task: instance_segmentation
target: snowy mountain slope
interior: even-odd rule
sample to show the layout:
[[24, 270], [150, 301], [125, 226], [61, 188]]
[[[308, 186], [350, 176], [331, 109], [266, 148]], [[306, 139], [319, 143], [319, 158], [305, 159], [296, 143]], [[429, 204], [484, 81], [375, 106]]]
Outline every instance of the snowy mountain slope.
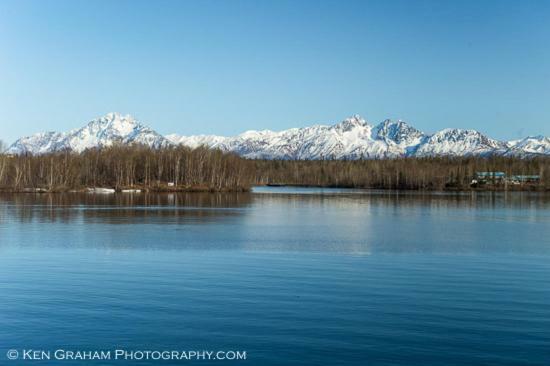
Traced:
[[414, 154], [419, 145], [426, 139], [426, 135], [422, 132], [409, 125], [405, 122], [400, 120], [395, 122], [390, 120], [385, 120], [376, 127], [376, 134], [377, 138], [385, 141], [389, 148], [393, 150], [397, 156], [405, 156]]
[[[371, 125], [359, 116], [354, 116], [332, 126], [319, 125], [310, 127], [292, 129], [279, 132], [265, 131], [258, 132], [250, 131], [232, 138], [223, 138], [213, 143], [203, 136], [203, 140], [207, 146], [221, 148], [222, 150], [235, 152], [247, 158], [310, 159], [348, 159], [371, 158], [389, 158], [409, 156], [433, 156], [448, 155], [455, 156], [480, 155], [494, 153], [504, 153], [508, 148], [507, 143], [491, 139], [475, 130], [446, 129], [429, 136], [402, 121], [386, 120], [376, 126]], [[194, 137], [181, 137], [171, 140], [193, 147], [189, 142]]]
[[277, 132], [268, 130], [258, 131], [248, 131], [236, 136], [230, 137], [211, 135], [181, 136], [174, 134], [163, 136], [129, 116], [124, 116], [117, 113], [110, 113], [92, 121], [83, 127], [64, 133], [51, 132], [41, 133], [19, 139], [8, 148], [8, 153], [28, 153], [39, 154], [67, 149], [78, 152], [91, 148], [110, 146], [116, 143], [130, 144], [134, 143], [147, 145], [155, 148], [173, 145], [182, 145], [194, 148], [202, 145], [236, 153], [247, 158], [284, 159], [344, 159], [443, 156], [463, 156], [495, 154], [529, 156], [540, 154], [550, 155], [550, 139], [542, 136], [530, 137], [521, 140], [505, 142], [494, 140], [474, 130], [444, 129], [429, 136], [400, 120], [396, 121], [386, 120], [377, 125], [372, 125], [357, 115], [333, 125], [317, 125], [301, 128], [294, 128]]
[[180, 136], [176, 134], [171, 134], [164, 137], [173, 144], [177, 145], [179, 144], [193, 148], [196, 148], [203, 145], [213, 147], [227, 140], [227, 137], [212, 135], [199, 135], [187, 137], [185, 136]]
[[510, 155], [538, 154], [550, 155], [550, 137], [538, 136], [531, 136], [523, 139], [507, 142], [510, 148], [507, 154]]
[[41, 154], [53, 151], [63, 150], [64, 142], [66, 136], [64, 133], [50, 132], [43, 132], [30, 136], [21, 138], [8, 147], [6, 153], [20, 154], [24, 153]]
[[8, 148], [7, 153], [28, 153], [39, 154], [54, 151], [59, 151], [67, 149], [77, 152], [81, 152], [90, 148], [110, 146], [116, 143], [130, 144], [133, 143], [144, 144], [153, 147], [160, 147], [169, 145], [170, 143], [166, 138], [154, 131], [148, 127], [143, 125], [130, 116], [126, 116], [116, 113], [111, 113], [91, 121], [83, 127], [66, 133], [57, 133], [53, 132], [41, 133], [29, 137], [25, 137], [18, 140]]
[[372, 127], [357, 115], [333, 126], [318, 125], [304, 128], [295, 128], [279, 132], [267, 131], [249, 131], [235, 137], [227, 139], [212, 147], [218, 147], [224, 150], [235, 152], [248, 158], [308, 159], [322, 159], [359, 158], [363, 155], [378, 155], [384, 153], [386, 146], [383, 142], [372, 139], [371, 134]]
[[494, 153], [503, 153], [509, 148], [506, 143], [491, 139], [484, 135], [474, 130], [452, 129], [444, 129], [428, 137], [416, 150], [415, 156], [442, 156], [440, 155], [457, 156], [484, 155]]

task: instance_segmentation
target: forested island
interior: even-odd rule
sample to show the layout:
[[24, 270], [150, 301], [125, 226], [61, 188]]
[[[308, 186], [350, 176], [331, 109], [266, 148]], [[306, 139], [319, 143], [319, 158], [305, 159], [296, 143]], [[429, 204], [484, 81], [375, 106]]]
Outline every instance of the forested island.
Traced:
[[431, 190], [529, 190], [550, 191], [550, 157], [517, 158], [513, 157], [446, 157], [357, 160], [257, 160], [245, 159], [233, 154], [203, 147], [192, 149], [182, 146], [157, 149], [135, 145], [119, 145], [76, 153], [68, 151], [37, 155], [25, 154], [16, 155], [0, 154], [0, 190], [7, 192], [50, 192], [83, 191], [98, 188], [104, 188], [116, 191], [248, 191], [252, 185], [287, 185], [376, 189]]

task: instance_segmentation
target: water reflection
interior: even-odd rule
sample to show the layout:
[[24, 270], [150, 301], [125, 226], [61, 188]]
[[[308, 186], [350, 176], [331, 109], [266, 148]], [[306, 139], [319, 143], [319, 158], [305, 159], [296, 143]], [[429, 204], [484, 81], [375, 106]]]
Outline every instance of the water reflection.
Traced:
[[252, 193], [212, 194], [205, 193], [153, 194], [22, 194], [0, 195], [0, 246], [5, 247], [52, 247], [129, 249], [220, 250], [341, 253], [359, 255], [386, 253], [416, 254], [420, 253], [499, 254], [519, 253], [528, 254], [550, 254], [550, 195], [523, 192], [505, 193], [437, 193], [331, 190], [298, 190], [263, 188]]
[[0, 195], [0, 202], [4, 205], [33, 206], [118, 206], [184, 206], [207, 207], [232, 207], [249, 203], [251, 198], [250, 194], [244, 193], [147, 193], [125, 194], [97, 194], [75, 193], [45, 194], [8, 194], [4, 193]]
[[[86, 349], [245, 349], [250, 357], [244, 364], [259, 365], [518, 365], [544, 365], [549, 358], [550, 300], [550, 221], [547, 196], [524, 194], [453, 195], [374, 192], [312, 192], [302, 193], [270, 191], [261, 194], [97, 195], [0, 195], [0, 343], [15, 349], [73, 349], [83, 344]], [[121, 360], [106, 364], [135, 365], [135, 360]], [[159, 365], [159, 361], [143, 361], [139, 365]], [[81, 365], [83, 361], [67, 361], [63, 365]], [[60, 362], [53, 360], [38, 363], [53, 366]]]
[[237, 210], [250, 204], [251, 200], [250, 194], [235, 193], [205, 193], [127, 194], [88, 194], [69, 193], [65, 194], [6, 194], [0, 195], [0, 220], [5, 221], [9, 218], [25, 222], [37, 220], [41, 222], [56, 222], [69, 223], [75, 221], [88, 223], [93, 222], [99, 222], [115, 224], [126, 223], [144, 223], [152, 219], [157, 224], [177, 222], [178, 218], [194, 218], [207, 220], [212, 218], [237, 214]]
[[363, 201], [378, 202], [387, 205], [435, 205], [435, 207], [492, 207], [499, 208], [503, 207], [520, 208], [539, 208], [546, 209], [550, 208], [550, 193], [532, 192], [438, 192], [375, 190], [368, 190], [333, 188], [275, 187], [254, 187], [253, 192], [264, 196], [277, 197], [292, 200], [319, 200], [334, 199], [359, 202]]

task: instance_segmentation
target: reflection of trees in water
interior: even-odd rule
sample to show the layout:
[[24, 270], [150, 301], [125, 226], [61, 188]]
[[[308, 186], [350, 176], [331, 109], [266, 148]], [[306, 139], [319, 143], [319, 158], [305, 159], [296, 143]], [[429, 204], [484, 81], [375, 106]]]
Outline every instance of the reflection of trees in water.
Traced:
[[546, 209], [550, 207], [550, 194], [519, 192], [428, 193], [404, 191], [364, 191], [368, 193], [308, 194], [287, 194], [213, 193], [152, 193], [130, 194], [84, 194], [76, 193], [54, 194], [0, 194], [0, 218], [1, 222], [14, 217], [23, 222], [37, 220], [43, 222], [70, 222], [76, 220], [87, 222], [101, 221], [107, 223], [145, 223], [150, 220], [155, 223], [172, 223], [184, 220], [195, 219], [197, 223], [241, 214], [240, 209], [254, 205], [261, 209], [263, 205], [282, 205], [289, 209], [301, 206], [331, 208], [342, 208], [360, 206], [371, 208], [388, 208], [397, 210], [417, 207], [423, 209], [450, 210], [457, 208], [485, 209], [498, 208], [531, 209]]
[[19, 221], [26, 222], [35, 220], [43, 222], [70, 222], [76, 220], [92, 221], [99, 220], [106, 223], [128, 223], [134, 221], [141, 222], [151, 218], [157, 223], [162, 223], [163, 217], [173, 223], [174, 219], [199, 218], [207, 219], [223, 216], [233, 216], [239, 213], [238, 209], [243, 208], [251, 203], [252, 199], [250, 193], [187, 193], [93, 194], [63, 193], [61, 194], [0, 194], [0, 219], [4, 221], [11, 217], [16, 217]]
[[272, 202], [298, 204], [325, 205], [347, 206], [368, 204], [373, 206], [388, 207], [428, 207], [444, 209], [461, 208], [503, 208], [526, 209], [530, 208], [543, 209], [550, 208], [550, 194], [546, 193], [528, 192], [445, 192], [438, 193], [430, 192], [401, 191], [372, 190], [361, 193], [340, 193], [332, 194], [328, 193], [316, 194], [290, 194], [280, 193], [274, 194], [264, 193], [260, 195], [265, 199], [269, 198]]
[[257, 251], [293, 252], [394, 253], [548, 253], [548, 232], [550, 195], [523, 192], [503, 193], [431, 193], [372, 191], [367, 193], [309, 194], [204, 193], [120, 194], [103, 195], [83, 194], [0, 194], [0, 229], [12, 227], [10, 243], [79, 247], [194, 249], [223, 249]]
[[5, 204], [28, 205], [79, 206], [152, 206], [156, 205], [163, 206], [175, 206], [173, 205], [204, 207], [230, 207], [246, 205], [251, 201], [249, 193], [195, 193], [149, 193], [127, 194], [98, 194], [76, 193], [40, 194], [0, 194], [0, 202]]

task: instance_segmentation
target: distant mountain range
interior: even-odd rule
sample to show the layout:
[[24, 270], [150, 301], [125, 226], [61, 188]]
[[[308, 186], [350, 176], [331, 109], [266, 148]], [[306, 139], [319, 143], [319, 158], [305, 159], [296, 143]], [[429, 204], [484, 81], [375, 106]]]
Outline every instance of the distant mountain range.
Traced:
[[91, 121], [83, 127], [67, 132], [45, 132], [18, 139], [7, 149], [7, 153], [18, 154], [26, 153], [41, 154], [56, 151], [69, 150], [80, 152], [90, 148], [111, 146], [115, 143], [132, 144], [144, 144], [155, 148], [180, 144], [194, 148], [202, 145], [236, 153], [247, 158], [278, 159], [361, 159], [406, 157], [496, 155], [521, 156], [550, 155], [550, 138], [542, 136], [527, 137], [519, 140], [509, 141], [499, 141], [488, 137], [477, 131], [451, 128], [442, 130], [430, 135], [420, 131], [401, 120], [397, 121], [386, 120], [377, 125], [371, 125], [359, 116], [354, 116], [334, 125], [317, 125], [301, 128], [294, 128], [278, 132], [266, 130], [260, 131], [248, 131], [233, 137], [227, 137], [212, 135], [182, 136], [174, 134], [164, 136], [126, 114], [110, 113], [102, 117]]

